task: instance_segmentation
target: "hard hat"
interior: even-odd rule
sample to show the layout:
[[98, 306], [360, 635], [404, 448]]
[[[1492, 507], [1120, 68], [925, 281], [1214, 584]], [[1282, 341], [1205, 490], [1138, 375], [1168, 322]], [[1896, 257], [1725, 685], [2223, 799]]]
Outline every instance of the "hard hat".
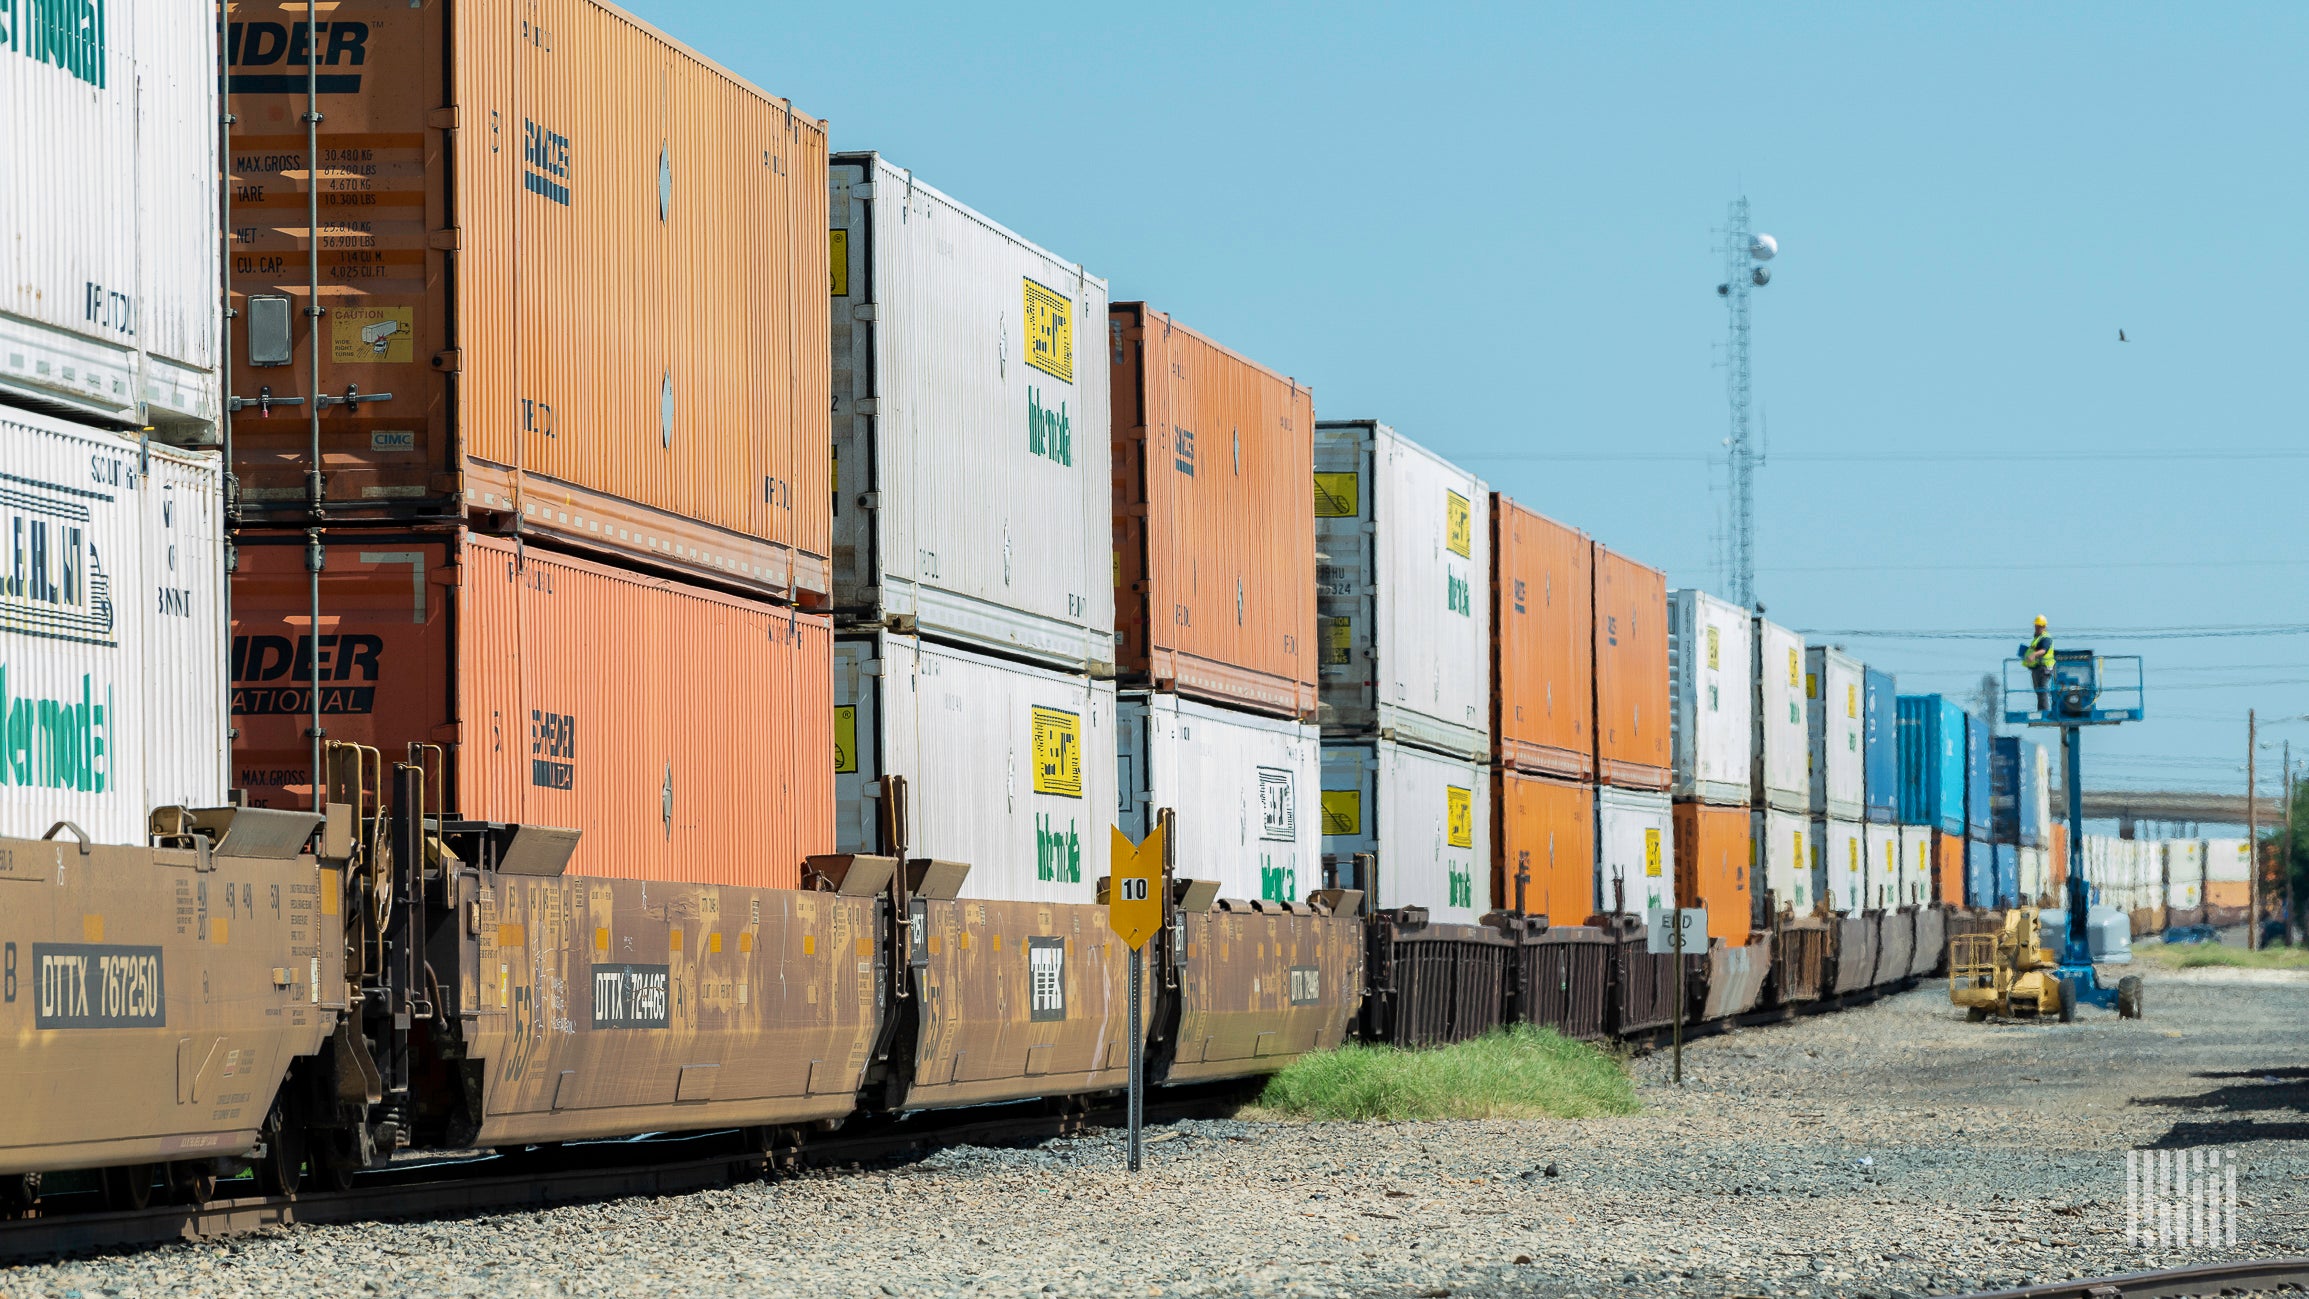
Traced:
[[2034, 619], [2034, 625], [2038, 627], [2043, 627], [2047, 625], [2047, 621], [2044, 616], [2040, 615]]

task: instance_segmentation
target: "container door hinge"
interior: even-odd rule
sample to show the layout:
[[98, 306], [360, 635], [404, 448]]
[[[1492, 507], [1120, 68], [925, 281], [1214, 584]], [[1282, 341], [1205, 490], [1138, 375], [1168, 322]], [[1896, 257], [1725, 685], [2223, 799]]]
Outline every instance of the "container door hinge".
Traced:
[[461, 371], [461, 349], [446, 349], [434, 355], [432, 363], [436, 370], [446, 373], [457, 373]]
[[853, 399], [853, 415], [878, 416], [878, 399], [872, 397]]
[[456, 130], [459, 126], [459, 108], [455, 104], [429, 110], [426, 115], [426, 124], [428, 128], [446, 131]]
[[428, 237], [429, 247], [433, 249], [455, 251], [460, 249], [460, 228], [450, 227], [431, 231]]
[[878, 304], [868, 302], [855, 305], [852, 314], [855, 321], [871, 323], [879, 320]]

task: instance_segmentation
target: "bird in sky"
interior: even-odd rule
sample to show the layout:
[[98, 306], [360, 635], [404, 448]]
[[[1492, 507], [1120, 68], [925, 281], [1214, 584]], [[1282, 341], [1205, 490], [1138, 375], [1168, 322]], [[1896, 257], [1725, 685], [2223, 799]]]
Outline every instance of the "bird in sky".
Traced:
[[2117, 334], [2119, 343], [2123, 343], [2128, 341], [2124, 331], [2121, 327]]

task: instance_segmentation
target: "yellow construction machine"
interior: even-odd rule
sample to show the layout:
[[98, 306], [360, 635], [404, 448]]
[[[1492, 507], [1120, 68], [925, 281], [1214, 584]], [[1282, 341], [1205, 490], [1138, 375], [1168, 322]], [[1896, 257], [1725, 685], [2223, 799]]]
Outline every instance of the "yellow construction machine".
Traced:
[[2008, 1018], [2057, 1016], [2062, 1023], [2073, 1020], [2075, 998], [2068, 984], [2058, 975], [2056, 954], [2042, 947], [2039, 913], [2036, 908], [2024, 907], [2008, 910], [2001, 932], [1957, 936], [1950, 941], [1950, 993], [1952, 1004], [1967, 1008], [1969, 1020], [1979, 1021], [1994, 1015]]

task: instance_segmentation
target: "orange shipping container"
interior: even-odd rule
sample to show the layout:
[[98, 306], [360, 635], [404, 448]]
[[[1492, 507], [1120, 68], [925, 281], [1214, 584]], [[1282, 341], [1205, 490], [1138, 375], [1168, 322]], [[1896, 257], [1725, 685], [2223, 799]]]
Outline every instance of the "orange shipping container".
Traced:
[[1754, 850], [1750, 808], [1678, 802], [1673, 812], [1678, 905], [1706, 907], [1708, 935], [1731, 946], [1746, 946], [1751, 935], [1752, 907], [1750, 868]]
[[1584, 534], [1521, 507], [1502, 494], [1493, 493], [1493, 732], [1496, 760], [1504, 766], [1579, 779], [1593, 778], [1596, 757], [1592, 731], [1595, 710], [1594, 545]]
[[[759, 593], [825, 592], [830, 541], [827, 157], [824, 127], [614, 8], [582, 0], [343, 0], [324, 11], [318, 38], [321, 318], [307, 321], [306, 11], [291, 2], [229, 4], [234, 394], [306, 397], [316, 335], [321, 391], [366, 398], [323, 410], [320, 465], [332, 520], [497, 516], [585, 548], [608, 550]], [[242, 505], [257, 521], [307, 519], [308, 406], [239, 416], [235, 444]], [[286, 321], [290, 349], [267, 355], [268, 321]]]
[[397, 762], [412, 742], [445, 746], [447, 812], [466, 819], [575, 828], [584, 832], [568, 871], [591, 876], [795, 888], [803, 858], [835, 848], [831, 628], [827, 619], [464, 532], [332, 534], [321, 582], [323, 617], [316, 655], [309, 632], [304, 547], [244, 535], [233, 590], [234, 779], [259, 805], [310, 807], [308, 715], [316, 675], [328, 739], [372, 745]]
[[1118, 672], [1125, 679], [1262, 712], [1305, 718], [1316, 708], [1314, 505], [1311, 493], [1314, 418], [1310, 389], [1241, 357], [1141, 303], [1125, 302], [1110, 308], [1110, 348]]
[[1933, 895], [1940, 903], [1953, 907], [1964, 907], [1966, 843], [1964, 837], [1932, 830], [1934, 846], [1933, 869]]
[[2048, 870], [2051, 883], [2057, 886], [2065, 882], [2068, 874], [2069, 863], [2067, 825], [2065, 821], [2055, 821], [2050, 830], [2049, 841]]
[[1546, 918], [1554, 925], [1580, 925], [1597, 911], [1596, 817], [1593, 786], [1501, 770], [1494, 771], [1493, 897], [1499, 907]]
[[2205, 885], [2206, 904], [2213, 907], [2245, 909], [2251, 906], [2251, 881], [2230, 881], [2208, 880]]
[[1668, 643], [1665, 574], [1615, 553], [1598, 542], [1594, 560], [1595, 731], [1598, 775], [1602, 783], [1630, 788], [1664, 790], [1670, 785]]

